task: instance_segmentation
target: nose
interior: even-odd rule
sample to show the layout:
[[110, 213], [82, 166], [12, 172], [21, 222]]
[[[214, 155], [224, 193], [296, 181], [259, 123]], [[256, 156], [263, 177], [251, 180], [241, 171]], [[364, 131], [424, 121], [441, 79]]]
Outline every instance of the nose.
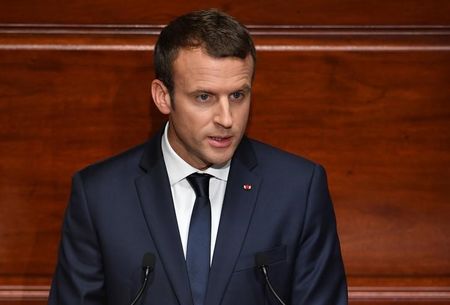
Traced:
[[233, 124], [231, 109], [228, 99], [221, 99], [219, 103], [218, 104], [217, 111], [215, 115], [215, 122], [219, 125], [227, 129], [232, 127], [232, 122]]

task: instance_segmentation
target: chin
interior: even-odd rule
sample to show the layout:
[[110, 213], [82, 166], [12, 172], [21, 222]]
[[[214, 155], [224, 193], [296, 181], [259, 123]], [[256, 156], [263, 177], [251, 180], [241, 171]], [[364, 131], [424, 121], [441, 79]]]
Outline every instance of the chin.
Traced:
[[222, 156], [219, 158], [210, 158], [212, 166], [217, 166], [219, 167], [223, 165], [229, 161], [232, 157], [232, 153], [231, 155], [227, 156], [226, 157]]
[[204, 159], [202, 160], [208, 161], [204, 163], [207, 163], [213, 165], [211, 166], [216, 166], [221, 167], [219, 166], [223, 165], [229, 161], [233, 156], [236, 149], [235, 145], [231, 145], [231, 146], [225, 149], [219, 149], [209, 148], [206, 152], [205, 150]]

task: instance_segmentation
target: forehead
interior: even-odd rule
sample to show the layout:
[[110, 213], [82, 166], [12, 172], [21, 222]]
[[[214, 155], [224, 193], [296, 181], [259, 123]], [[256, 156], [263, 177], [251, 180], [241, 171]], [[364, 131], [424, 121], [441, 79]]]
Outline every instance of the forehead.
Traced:
[[230, 57], [216, 58], [209, 55], [202, 48], [193, 48], [189, 49], [181, 49], [178, 53], [173, 65], [173, 75], [175, 86], [194, 87], [201, 87], [188, 89], [198, 89], [221, 86], [222, 87], [250, 86], [253, 75], [253, 60], [250, 54], [244, 59], [236, 57]]

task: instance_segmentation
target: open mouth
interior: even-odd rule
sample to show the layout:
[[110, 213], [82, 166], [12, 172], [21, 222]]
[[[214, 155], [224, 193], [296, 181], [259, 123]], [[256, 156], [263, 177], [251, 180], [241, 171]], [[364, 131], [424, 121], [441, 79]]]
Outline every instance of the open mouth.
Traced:
[[222, 148], [228, 147], [230, 144], [231, 146], [232, 138], [231, 136], [224, 137], [220, 137], [212, 136], [211, 137], [207, 137], [209, 138], [209, 142], [213, 147]]

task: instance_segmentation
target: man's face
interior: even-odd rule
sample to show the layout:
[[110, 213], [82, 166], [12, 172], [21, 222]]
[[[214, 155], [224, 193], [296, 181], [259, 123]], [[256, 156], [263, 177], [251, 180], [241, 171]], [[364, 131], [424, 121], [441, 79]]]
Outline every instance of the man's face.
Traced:
[[208, 55], [200, 48], [180, 50], [176, 59], [173, 64], [174, 98], [170, 103], [168, 138], [171, 145], [180, 157], [197, 169], [204, 169], [212, 165], [221, 165], [231, 159], [245, 131], [249, 115], [250, 105], [253, 64], [252, 56], [242, 59], [233, 57], [219, 58], [214, 58]]

